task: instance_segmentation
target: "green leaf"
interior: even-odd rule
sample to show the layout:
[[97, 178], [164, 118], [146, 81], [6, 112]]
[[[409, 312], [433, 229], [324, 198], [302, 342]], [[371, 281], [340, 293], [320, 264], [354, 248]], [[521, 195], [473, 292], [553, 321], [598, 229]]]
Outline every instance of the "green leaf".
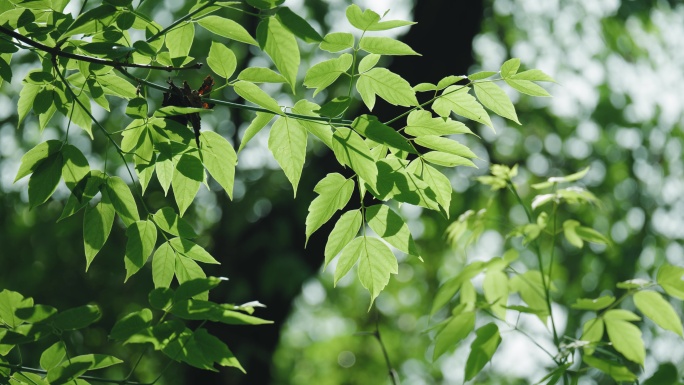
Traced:
[[130, 99], [137, 97], [137, 89], [127, 81], [113, 73], [102, 74], [97, 76], [97, 81], [103, 89], [105, 94], [113, 95], [119, 97]]
[[[76, 147], [69, 144], [65, 144], [61, 151], [63, 159], [62, 173], [61, 173], [67, 187], [73, 192], [77, 184], [91, 171], [87, 160], [81, 151]], [[80, 190], [80, 194], [84, 193]]]
[[641, 332], [638, 327], [626, 321], [604, 317], [605, 326], [610, 340], [614, 348], [626, 358], [641, 365], [644, 365], [645, 353], [644, 343], [641, 337]]
[[488, 269], [486, 273], [483, 285], [484, 295], [488, 303], [491, 304], [491, 309], [493, 313], [501, 319], [506, 319], [506, 307], [509, 293], [508, 282], [508, 276], [500, 270], [492, 269]]
[[58, 221], [74, 214], [87, 205], [88, 202], [98, 193], [99, 193], [100, 187], [106, 181], [103, 173], [97, 170], [91, 170], [90, 173], [80, 180], [74, 188], [66, 203], [63, 211]]
[[234, 40], [253, 45], [258, 45], [256, 41], [242, 25], [231, 19], [221, 17], [213, 15], [209, 15], [199, 20], [198, 22], [202, 27], [215, 34]]
[[[197, 278], [203, 278], [206, 276], [203, 271], [201, 267], [193, 260], [187, 257], [177, 254], [175, 261], [175, 274], [178, 282], [182, 284], [184, 282]], [[206, 299], [206, 297], [202, 299]]]
[[173, 238], [168, 242], [170, 246], [174, 249], [176, 253], [196, 261], [212, 264], [221, 264], [213, 258], [205, 249], [191, 241], [187, 239], [183, 238]]
[[617, 288], [630, 290], [633, 289], [642, 289], [653, 285], [652, 281], [640, 278], [634, 278], [626, 281], [618, 282], [616, 285]]
[[300, 52], [294, 35], [281, 24], [276, 17], [269, 17], [262, 20], [259, 24], [257, 30], [257, 38], [260, 48], [270, 56], [279, 72], [286, 78], [294, 93], [297, 74], [300, 61]]
[[306, 156], [307, 134], [306, 129], [300, 124], [298, 120], [286, 117], [279, 117], [273, 124], [269, 135], [268, 146], [269, 149], [292, 185], [296, 198], [297, 188], [301, 175]]
[[510, 77], [511, 76], [516, 74], [519, 68], [520, 64], [520, 59], [516, 58], [512, 58], [503, 63], [501, 67], [500, 72], [501, 77], [505, 79]]
[[406, 169], [407, 173], [415, 175], [420, 180], [427, 184], [435, 195], [434, 199], [439, 204], [446, 214], [448, 219], [449, 216], [451, 197], [453, 189], [450, 180], [443, 173], [419, 159], [416, 159], [410, 163]]
[[223, 44], [212, 41], [207, 59], [207, 63], [212, 70], [218, 75], [226, 79], [230, 78], [234, 72], [237, 66], [237, 60], [235, 55], [232, 50], [231, 50]]
[[448, 319], [445, 325], [435, 336], [435, 345], [433, 353], [433, 361], [438, 358], [446, 352], [452, 349], [473, 331], [475, 324], [475, 312], [467, 311], [456, 315]]
[[660, 293], [653, 291], [640, 291], [635, 293], [633, 298], [636, 306], [641, 312], [659, 326], [664, 329], [672, 331], [681, 336], [684, 336], [682, 327], [682, 323], [677, 313], [672, 306]]
[[175, 266], [175, 252], [168, 242], [166, 242], [159, 247], [154, 254], [152, 264], [152, 272], [155, 288], [164, 288], [169, 287], [173, 278]]
[[21, 125], [22, 122], [34, 106], [34, 101], [39, 92], [44, 87], [37, 85], [24, 82], [22, 88], [19, 94], [19, 98], [17, 103], [17, 107], [18, 121], [17, 126]]
[[15, 314], [16, 317], [28, 323], [39, 323], [46, 320], [58, 312], [56, 308], [50, 306], [38, 304], [34, 306], [20, 308], [16, 309]]
[[366, 72], [372, 68], [377, 64], [381, 57], [381, 55], [375, 54], [370, 54], [361, 59], [361, 60], [358, 65], [358, 73], [362, 73]]
[[551, 82], [555, 82], [555, 80], [546, 74], [542, 71], [537, 69], [530, 70], [524, 71], [511, 76], [512, 79], [520, 80], [537, 81]]
[[379, 14], [369, 9], [362, 11], [358, 5], [353, 4], [348, 6], [346, 10], [346, 16], [351, 25], [360, 30], [365, 31], [369, 30], [372, 26], [377, 25], [381, 18]]
[[337, 173], [331, 173], [318, 182], [314, 189], [318, 196], [313, 200], [309, 206], [306, 221], [306, 244], [311, 235], [331, 218], [337, 210], [342, 210], [346, 205], [351, 197], [355, 185], [353, 180], [344, 178], [343, 176]]
[[438, 151], [460, 156], [460, 157], [471, 158], [477, 158], [477, 156], [466, 146], [454, 140], [433, 135], [426, 135], [415, 138], [415, 143], [427, 148]]
[[173, 297], [173, 302], [177, 303], [181, 301], [189, 299], [208, 292], [212, 289], [216, 287], [221, 283], [222, 279], [213, 277], [193, 279], [181, 284], [176, 290]]
[[275, 115], [270, 113], [262, 112], [257, 112], [255, 117], [245, 131], [244, 136], [243, 136], [238, 149], [238, 154], [248, 142], [250, 140], [262, 129], [270, 122]]
[[77, 377], [89, 370], [94, 370], [103, 368], [124, 362], [123, 361], [113, 356], [97, 354], [90, 354], [72, 357], [67, 361], [49, 371], [48, 372], [47, 378], [51, 385], [54, 384], [62, 384], [71, 382]]
[[30, 307], [33, 306], [33, 298], [26, 298], [18, 292], [15, 292], [5, 289], [0, 292], [0, 320], [12, 329], [13, 329], [23, 323], [21, 319], [17, 317], [15, 313], [18, 308]]
[[612, 296], [602, 296], [602, 297], [594, 299], [581, 298], [577, 299], [575, 303], [571, 307], [574, 309], [578, 309], [596, 311], [601, 310], [609, 306], [615, 302], [616, 298]]
[[141, 269], [153, 251], [157, 240], [157, 230], [153, 222], [149, 221], [136, 221], [129, 226], [126, 231], [127, 241], [124, 260], [127, 274], [124, 282], [134, 274]]
[[575, 220], [566, 220], [563, 224], [563, 232], [565, 237], [569, 243], [578, 248], [582, 248], [583, 244], [582, 238], [576, 233], [576, 229], [580, 226], [579, 222]]
[[171, 58], [183, 58], [188, 56], [194, 39], [195, 32], [194, 23], [186, 22], [178, 26], [167, 32], [165, 41]]
[[605, 236], [597, 231], [591, 228], [579, 226], [574, 229], [577, 235], [584, 240], [588, 242], [606, 245], [610, 244], [609, 239]]
[[657, 275], [657, 282], [664, 290], [668, 294], [679, 299], [684, 300], [684, 268], [667, 264], [665, 264], [659, 268]]
[[541, 320], [545, 321], [547, 316], [549, 315], [545, 297], [545, 290], [544, 288], [541, 274], [537, 271], [527, 271], [525, 273], [513, 276], [510, 281], [510, 286], [511, 292], [519, 292], [522, 299], [530, 308], [539, 312], [538, 315]]
[[435, 199], [436, 195], [430, 186], [416, 173], [410, 172], [406, 169], [406, 165], [407, 161], [401, 160], [395, 157], [388, 157], [377, 162], [378, 175], [377, 180], [377, 185], [373, 194], [381, 200], [385, 200], [394, 199], [398, 201], [421, 206], [434, 210], [439, 210], [439, 205]]
[[286, 83], [287, 81], [282, 75], [268, 68], [260, 67], [248, 67], [243, 70], [238, 74], [237, 79], [246, 81], [254, 83]]
[[548, 178], [546, 182], [538, 183], [531, 186], [535, 189], [543, 189], [551, 187], [559, 183], [563, 183], [576, 181], [583, 178], [588, 172], [591, 167], [588, 166], [578, 172], [566, 176], [556, 177], [552, 177]]
[[403, 136], [392, 128], [380, 122], [375, 116], [369, 115], [361, 115], [354, 120], [351, 127], [355, 131], [371, 140], [380, 144], [384, 144], [395, 149], [415, 154], [416, 150], [411, 145]]
[[427, 162], [447, 167], [463, 166], [476, 167], [474, 163], [466, 158], [456, 155], [448, 153], [436, 151], [431, 151], [422, 155], [422, 158]]
[[616, 381], [623, 382], [623, 381], [630, 382], [636, 381], [638, 377], [634, 374], [626, 367], [615, 362], [613, 362], [587, 355], [583, 355], [582, 360], [588, 365], [600, 370], [609, 375]]
[[527, 95], [539, 97], [550, 97], [551, 95], [543, 88], [536, 84], [531, 81], [525, 80], [518, 80], [510, 78], [507, 78], [503, 80], [510, 86], [520, 92]]
[[[332, 129], [331, 125], [321, 122], [304, 119], [299, 119], [298, 122], [309, 132], [318, 138], [327, 146], [332, 149]], [[302, 99], [297, 102], [292, 109], [292, 112], [301, 115], [315, 117], [321, 117], [317, 112], [323, 108], [315, 103]]]
[[105, 4], [92, 9], [79, 15], [76, 19], [62, 35], [59, 40], [64, 38], [78, 34], [85, 34], [94, 32], [97, 30], [96, 23], [101, 23], [106, 26], [114, 17], [116, 13], [116, 8], [110, 5]]
[[415, 244], [410, 231], [406, 224], [400, 216], [386, 205], [379, 204], [366, 208], [366, 221], [371, 229], [392, 246], [405, 253], [415, 256], [420, 257], [419, 252]]
[[[396, 259], [392, 252], [383, 242], [376, 238], [363, 236], [359, 253], [356, 258], [360, 258], [358, 273], [362, 285], [370, 292], [371, 298], [371, 302], [369, 308], [372, 307], [373, 302], [388, 283], [391, 274], [398, 274], [398, 264]], [[340, 258], [341, 265], [346, 248], [344, 249]], [[337, 276], [337, 269], [335, 273]]]
[[404, 43], [395, 39], [387, 37], [373, 37], [365, 36], [360, 39], [359, 46], [360, 49], [373, 54], [388, 55], [420, 55], [411, 48], [411, 47]]
[[370, 26], [367, 30], [370, 31], [382, 31], [416, 24], [416, 22], [413, 22], [401, 20], [388, 20], [386, 21], [381, 21], [374, 24]]
[[148, 112], [148, 107], [146, 99], [141, 97], [137, 97], [130, 100], [127, 106], [125, 114], [135, 119], [143, 119], [147, 118]]
[[328, 263], [348, 244], [352, 241], [359, 231], [363, 220], [363, 217], [360, 210], [351, 210], [345, 213], [339, 218], [329, 236], [325, 248], [325, 262], [324, 267], [327, 267]]
[[166, 287], [158, 287], [150, 292], [148, 296], [148, 300], [151, 306], [156, 309], [161, 310], [168, 310], [167, 308], [172, 305], [174, 293], [173, 290]]
[[113, 206], [116, 212], [127, 226], [131, 225], [132, 223], [140, 220], [136, 203], [131, 191], [127, 184], [120, 177], [109, 177], [106, 182], [106, 190]]
[[320, 49], [333, 53], [341, 51], [352, 48], [355, 42], [354, 37], [351, 33], [339, 32], [334, 32], [326, 35], [323, 40], [319, 45]]
[[106, 190], [102, 190], [102, 200], [94, 206], [87, 206], [85, 211], [83, 224], [84, 236], [83, 234], [86, 262], [86, 272], [94, 258], [108, 238], [114, 221], [115, 210], [110, 200], [109, 195]]
[[282, 116], [282, 112], [277, 101], [256, 85], [249, 82], [240, 80], [234, 84], [234, 89], [236, 93], [246, 100], [271, 111]]
[[466, 381], [473, 379], [484, 367], [492, 358], [502, 340], [497, 326], [493, 323], [489, 323], [476, 330], [476, 337], [471, 346], [471, 351], [467, 360], [465, 370], [465, 377]]
[[82, 329], [99, 320], [101, 316], [101, 312], [97, 305], [86, 305], [66, 310], [59, 313], [52, 319], [54, 327], [63, 330], [75, 330]]
[[478, 98], [481, 103], [496, 114], [520, 124], [514, 107], [507, 95], [499, 86], [492, 82], [481, 82], [473, 84], [473, 87]]
[[323, 41], [323, 37], [303, 18], [295, 13], [287, 7], [280, 7], [276, 13], [276, 16], [281, 23], [290, 31], [306, 43], [317, 43]]
[[644, 385], [680, 385], [681, 383], [678, 379], [679, 377], [677, 367], [673, 363], [667, 362], [659, 365], [659, 366], [656, 372], [642, 383]]
[[376, 184], [378, 169], [368, 147], [361, 137], [353, 131], [345, 127], [340, 127], [334, 132], [332, 146], [335, 156], [340, 163], [348, 166], [354, 171], [367, 183], [372, 187]]
[[28, 185], [28, 196], [31, 209], [47, 201], [54, 192], [62, 176], [62, 166], [63, 158], [61, 152], [50, 155], [39, 164], [31, 176]]
[[198, 237], [191, 225], [186, 220], [182, 218], [170, 207], [163, 207], [156, 212], [152, 217], [152, 219], [157, 226], [162, 230], [168, 233], [184, 238], [192, 239]]
[[200, 150], [203, 156], [202, 160], [204, 165], [211, 175], [224, 189], [232, 200], [233, 194], [233, 190], [235, 170], [235, 166], [237, 163], [237, 155], [231, 144], [227, 140], [217, 133], [209, 131], [203, 131], [200, 136], [201, 149]]
[[592, 354], [595, 350], [595, 346], [593, 346], [593, 343], [599, 342], [600, 342], [603, 336], [604, 332], [604, 323], [602, 318], [593, 318], [586, 321], [583, 326], [583, 330], [581, 338], [582, 341], [586, 341], [592, 343], [591, 344], [584, 347], [584, 352], [587, 354]]
[[201, 183], [204, 179], [204, 167], [200, 159], [193, 155], [186, 153], [181, 155], [174, 171], [171, 183], [173, 188], [175, 199], [178, 206], [180, 215], [183, 215], [194, 199], [200, 187]]
[[14, 181], [15, 182], [32, 173], [49, 157], [59, 152], [62, 147], [62, 142], [58, 140], [48, 140], [37, 145], [23, 155], [22, 157], [20, 166]]
[[116, 341], [125, 341], [136, 334], [152, 325], [153, 315], [150, 309], [145, 308], [145, 309], [128, 314], [116, 322], [111, 331], [109, 338]]
[[316, 64], [307, 71], [304, 81], [304, 85], [308, 88], [317, 88], [314, 92], [314, 97], [321, 91], [333, 83], [350, 68], [353, 62], [353, 55], [346, 53], [337, 58], [324, 61]]
[[424, 110], [415, 110], [409, 114], [405, 131], [408, 134], [417, 137], [431, 135], [438, 135], [436, 136], [469, 133], [473, 132], [463, 123], [447, 118], [440, 118], [442, 117], [433, 118], [431, 112]]
[[483, 72], [479, 72], [469, 75], [468, 74], [468, 79], [472, 81], [485, 79], [497, 74], [497, 72], [491, 71], [481, 71]]
[[55, 367], [60, 364], [66, 355], [66, 349], [65, 345], [62, 341], [58, 341], [49, 347], [41, 354], [40, 361], [40, 366], [45, 370], [49, 370]]
[[418, 105], [415, 92], [407, 81], [398, 75], [384, 68], [374, 68], [362, 74], [357, 81], [356, 87], [364, 102], [371, 111], [375, 104], [375, 94], [379, 96], [390, 104], [409, 107]]
[[[322, 106], [317, 111], [320, 115], [330, 117], [335, 117], [339, 116], [345, 112], [349, 107], [351, 103], [351, 98], [345, 96], [341, 97], [336, 97], [331, 100], [327, 102]], [[331, 131], [330, 137], [332, 137], [332, 133]]]
[[470, 87], [460, 86], [450, 86], [444, 90], [442, 94], [433, 104], [433, 110], [442, 117], [447, 118], [451, 112], [464, 117], [478, 122], [493, 128], [493, 126], [489, 116], [482, 106], [476, 100], [473, 96], [468, 93]]

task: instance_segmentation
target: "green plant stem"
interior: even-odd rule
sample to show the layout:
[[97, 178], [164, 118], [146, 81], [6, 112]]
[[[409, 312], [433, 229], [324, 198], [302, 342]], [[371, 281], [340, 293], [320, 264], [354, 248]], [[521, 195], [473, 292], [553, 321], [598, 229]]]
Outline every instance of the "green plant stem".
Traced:
[[[542, 284], [544, 288], [544, 295], [551, 322], [554, 343], [558, 348], [560, 342], [556, 327], [551, 304], [550, 293], [550, 282], [547, 282], [544, 270], [542, 256], [538, 241], [536, 239], [532, 242], [534, 246], [542, 281]], [[511, 192], [513, 193], [517, 200], [523, 207], [525, 211], [529, 222], [531, 223], [535, 223], [530, 210], [524, 203], [514, 183], [509, 180], [507, 184]]]
[[[282, 113], [288, 117], [303, 120], [307, 120], [317, 122], [323, 122], [331, 124], [350, 125], [353, 121], [342, 119], [311, 116], [284, 112]], [[275, 112], [260, 107], [256, 107], [220, 100], [208, 98], [201, 98], [209, 103], [227, 106], [233, 108], [258, 112], [264, 112], [272, 114]], [[114, 68], [121, 74], [135, 82], [161, 91], [168, 92], [168, 88], [141, 78], [139, 78], [131, 74], [123, 68]]]
[[188, 14], [180, 18], [173, 22], [168, 26], [155, 34], [146, 40], [147, 44], [155, 40], [161, 36], [166, 34], [169, 31], [173, 29], [180, 24], [191, 18], [198, 13], [212, 5], [217, 1], [215, 0], [209, 0], [204, 4]]
[[[536, 346], [545, 353], [558, 365], [561, 365], [556, 359], [554, 355], [542, 346], [530, 335], [525, 331], [521, 329], [516, 325], [510, 323], [504, 319], [498, 319], [503, 322], [508, 326], [511, 327], [514, 331], [518, 332], [529, 339]], [[486, 313], [495, 318], [499, 318], [490, 311], [485, 309], [481, 309]]]
[[158, 66], [132, 63], [128, 63], [75, 54], [63, 51], [61, 48], [48, 46], [35, 41], [16, 32], [10, 29], [0, 26], [0, 32], [32, 47], [50, 54], [54, 57], [63, 57], [86, 62], [117, 68], [140, 68], [156, 70], [171, 71], [198, 69], [202, 67], [202, 63], [197, 63], [193, 65], [184, 67], [162, 66]]
[[385, 362], [387, 366], [388, 370], [388, 374], [391, 380], [393, 385], [398, 385], [399, 381], [397, 373], [392, 366], [389, 357], [387, 350], [382, 340], [380, 332], [378, 322], [379, 324], [378, 318], [376, 318], [375, 326], [375, 330], [373, 333], [373, 335], [378, 342], [381, 348]]

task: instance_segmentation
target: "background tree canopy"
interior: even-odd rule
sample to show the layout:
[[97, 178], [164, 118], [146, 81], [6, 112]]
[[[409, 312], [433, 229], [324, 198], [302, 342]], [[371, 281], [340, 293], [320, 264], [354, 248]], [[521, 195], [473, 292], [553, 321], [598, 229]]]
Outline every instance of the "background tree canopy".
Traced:
[[[460, 5], [453, 1], [405, 2], [356, 4], [374, 10], [386, 20], [403, 19], [418, 23], [372, 35], [397, 38], [422, 55], [383, 56], [377, 65], [400, 75], [413, 86], [457, 75], [499, 70], [509, 58], [520, 58], [521, 69], [540, 68], [558, 83], [542, 83], [553, 98], [535, 97], [506, 88], [521, 124], [490, 114], [495, 130], [464, 119], [476, 135], [459, 135], [457, 140], [473, 151], [475, 167], [440, 167], [453, 188], [448, 213], [409, 204], [391, 204], [407, 225], [423, 259], [397, 251], [397, 271], [369, 310], [369, 292], [352, 273], [337, 282], [338, 259], [323, 268], [329, 233], [334, 229], [337, 216], [312, 234], [307, 226], [309, 206], [321, 194], [316, 185], [330, 173], [341, 172], [339, 157], [321, 141], [308, 138], [306, 160], [296, 190], [270, 149], [271, 122], [243, 146], [255, 113], [218, 104], [211, 113], [201, 113], [202, 132], [217, 132], [239, 151], [231, 199], [212, 178], [182, 215], [198, 235], [194, 240], [222, 264], [201, 265], [208, 276], [230, 278], [210, 292], [213, 302], [241, 304], [255, 299], [268, 306], [254, 314], [275, 324], [250, 327], [187, 321], [191, 329], [200, 327], [227, 344], [247, 374], [223, 367], [216, 372], [176, 364], [166, 368], [166, 359], [107, 340], [124, 313], [142, 312], [155, 285], [147, 265], [122, 285], [129, 272], [121, 257], [131, 235], [117, 221], [106, 243], [85, 271], [82, 213], [58, 221], [73, 190], [62, 183], [46, 203], [32, 208], [28, 178], [14, 182], [24, 154], [39, 143], [65, 137], [86, 156], [91, 167], [131, 181], [114, 145], [94, 129], [93, 141], [58, 114], [45, 127], [34, 112], [19, 127], [17, 102], [29, 70], [40, 69], [35, 54], [20, 48], [0, 70], [3, 80], [0, 99], [0, 286], [61, 310], [91, 303], [101, 306], [102, 318], [85, 330], [69, 334], [67, 346], [76, 354], [107, 353], [129, 362], [142, 357], [134, 375], [144, 383], [165, 372], [159, 383], [294, 384], [392, 384], [383, 348], [399, 381], [406, 384], [459, 384], [476, 376], [472, 383], [515, 384], [561, 381], [580, 376], [586, 385], [638, 380], [648, 384], [679, 384], [682, 380], [684, 349], [681, 338], [682, 282], [663, 279], [663, 266], [684, 266], [682, 130], [684, 6], [672, 1], [578, 1], [491, 0]], [[151, 71], [145, 80], [167, 87], [167, 80], [197, 88], [208, 74], [232, 65], [235, 74], [254, 67], [274, 68], [284, 80], [260, 85], [280, 106], [293, 106], [302, 96], [321, 104], [348, 91], [349, 81], [333, 81], [315, 97], [307, 72], [321, 61], [342, 56], [317, 49], [316, 35], [356, 31], [346, 18], [350, 2], [286, 1], [291, 12], [267, 10], [277, 2], [255, 0], [222, 8], [214, 13], [244, 27], [243, 41], [214, 34], [208, 18], [197, 26], [187, 55], [196, 59], [188, 63], [167, 60], [169, 65], [208, 63], [199, 70]], [[472, 278], [472, 303], [479, 311], [475, 330], [459, 338], [446, 332], [450, 321], [467, 323], [457, 304], [470, 304], [464, 284], [449, 306], [434, 309], [446, 284], [477, 263], [500, 257], [515, 259], [504, 271], [512, 297], [502, 304], [492, 288], [496, 269], [478, 271]], [[315, 29], [297, 35], [301, 58], [298, 74], [276, 67], [267, 49], [244, 42], [258, 36], [260, 19], [277, 13], [284, 20], [300, 15]], [[539, 254], [549, 276], [555, 331], [567, 338], [554, 340], [549, 321], [543, 324], [545, 303], [536, 308], [521, 288], [514, 294], [513, 276], [537, 269]], [[567, 182], [593, 192], [598, 203], [571, 205], [556, 196], [527, 216], [535, 196], [565, 190], [564, 179], [555, 179], [546, 191], [531, 185], [587, 169], [587, 174]], [[164, 3], [148, 0], [131, 4], [164, 28], [196, 9], [195, 2]], [[92, 115], [113, 133], [129, 125], [130, 103], [93, 97]], [[343, 117], [372, 114], [385, 123], [408, 109], [379, 100], [370, 112], [367, 98], [356, 96]], [[152, 177], [144, 195], [151, 213], [168, 204], [164, 186]], [[241, 104], [251, 99], [239, 86], [212, 90], [211, 98]], [[14, 0], [0, 6], [0, 24], [17, 28], [22, 14], [7, 14], [24, 2]], [[40, 354], [54, 342], [41, 341], [22, 350], [28, 365], [38, 367]], [[497, 354], [480, 356], [481, 368], [469, 358], [480, 340], [494, 344]], [[163, 106], [163, 92], [148, 89], [144, 94], [150, 115]], [[605, 314], [621, 308], [645, 320], [635, 324], [629, 317], [615, 321]], [[101, 2], [69, 2], [65, 14], [96, 8]], [[490, 165], [517, 166], [517, 174], [491, 175]], [[218, 42], [229, 49], [214, 66], [208, 58]], [[106, 377], [125, 378], [130, 367], [111, 366]], [[593, 339], [588, 327], [596, 318], [607, 331]], [[652, 315], [647, 304], [654, 304], [657, 315], [672, 307], [675, 321]], [[646, 355], [637, 358], [639, 343], [624, 336], [641, 333]], [[166, 43], [170, 53], [185, 36], [177, 31]], [[577, 301], [616, 297], [602, 307]], [[1, 54], [8, 55], [7, 35], [2, 35]], [[495, 334], [487, 325], [502, 313]], [[515, 194], [492, 187], [518, 186]], [[537, 230], [544, 211], [551, 219]], [[112, 6], [125, 6], [127, 2], [105, 1]]]

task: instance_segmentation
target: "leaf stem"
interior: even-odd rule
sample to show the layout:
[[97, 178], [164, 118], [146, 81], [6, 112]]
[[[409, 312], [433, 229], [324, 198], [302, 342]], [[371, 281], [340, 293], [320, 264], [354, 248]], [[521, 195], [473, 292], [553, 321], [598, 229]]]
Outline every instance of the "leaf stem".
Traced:
[[473, 82], [469, 82], [469, 83], [451, 91], [434, 97], [427, 101], [416, 106], [415, 106], [394, 118], [384, 123], [385, 125], [389, 125], [394, 122], [409, 114], [415, 110], [423, 107], [431, 103], [440, 98], [450, 94], [458, 91], [473, 84]]
[[382, 340], [381, 335], [379, 329], [379, 314], [376, 318], [375, 326], [375, 330], [372, 334], [378, 342], [381, 348], [385, 362], [387, 366], [388, 370], [388, 374], [391, 380], [393, 385], [399, 385], [399, 381], [397, 372], [392, 366], [387, 350]]
[[184, 67], [160, 66], [132, 63], [127, 63], [111, 60], [102, 59], [94, 57], [81, 55], [63, 51], [61, 48], [55, 47], [51, 47], [35, 41], [0, 25], [0, 33], [4, 34], [20, 41], [32, 47], [50, 54], [54, 57], [63, 57], [81, 61], [113, 67], [118, 69], [121, 68], [140, 68], [156, 70], [171, 71], [198, 69], [202, 67], [202, 63], [197, 63], [193, 65]]

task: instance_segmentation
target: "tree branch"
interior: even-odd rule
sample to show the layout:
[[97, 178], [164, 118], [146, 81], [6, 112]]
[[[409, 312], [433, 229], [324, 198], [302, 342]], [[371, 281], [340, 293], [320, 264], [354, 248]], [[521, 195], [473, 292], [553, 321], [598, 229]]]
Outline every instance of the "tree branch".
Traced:
[[113, 67], [117, 69], [124, 68], [141, 68], [153, 70], [173, 71], [182, 70], [192, 70], [202, 68], [202, 63], [197, 63], [193, 65], [184, 67], [162, 66], [149, 65], [133, 63], [127, 63], [116, 61], [81, 55], [63, 51], [61, 48], [48, 46], [33, 40], [5, 27], [0, 26], [0, 32], [32, 47], [45, 52], [49, 53], [53, 56], [58, 57], [63, 57], [86, 62]]

